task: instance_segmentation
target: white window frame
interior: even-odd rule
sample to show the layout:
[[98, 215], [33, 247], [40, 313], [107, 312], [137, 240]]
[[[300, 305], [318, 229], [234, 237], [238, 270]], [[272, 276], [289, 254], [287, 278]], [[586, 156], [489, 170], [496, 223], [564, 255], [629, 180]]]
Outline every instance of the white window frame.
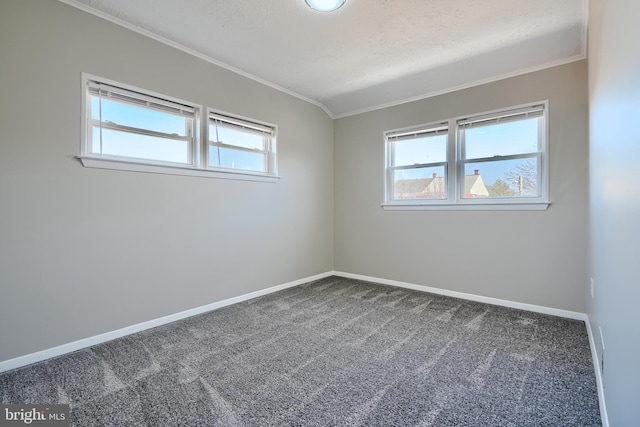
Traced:
[[[208, 149], [208, 120], [202, 120], [203, 106], [190, 102], [160, 94], [154, 92], [86, 73], [81, 74], [82, 93], [82, 115], [80, 156], [76, 156], [85, 168], [93, 168], [151, 173], [253, 181], [274, 183], [280, 179], [277, 173], [277, 156], [275, 150], [276, 126], [264, 123], [227, 113], [217, 112], [231, 118], [258, 123], [273, 130], [271, 145], [271, 162], [266, 173], [237, 169], [231, 169], [208, 167], [207, 155]], [[192, 110], [194, 115], [193, 128], [189, 135], [189, 161], [185, 163], [177, 163], [132, 157], [103, 155], [91, 152], [92, 129], [89, 98], [89, 87], [97, 84], [103, 84], [123, 93], [132, 95], [137, 98], [169, 107], [182, 106], [186, 109]], [[151, 132], [141, 131], [135, 128], [135, 132], [156, 136]], [[118, 127], [119, 130], [127, 130], [126, 127]]]
[[[416, 204], [417, 199], [400, 200], [393, 198], [395, 190], [394, 172], [398, 170], [422, 169], [430, 167], [444, 167], [447, 185], [445, 191], [446, 198], [442, 199], [419, 199], [426, 202], [418, 202], [419, 204], [426, 203], [430, 205], [445, 205], [450, 203], [449, 198], [453, 193], [448, 176], [450, 168], [449, 163], [450, 156], [448, 152], [451, 138], [449, 122], [436, 122], [413, 127], [399, 129], [385, 133], [385, 162], [386, 166], [385, 179], [385, 199], [391, 204], [399, 206], [406, 206]], [[444, 162], [416, 163], [412, 165], [395, 166], [395, 146], [394, 142], [422, 136], [442, 135], [447, 132], [447, 157]]]
[[[209, 165], [209, 147], [213, 146], [252, 153], [259, 153], [265, 155], [265, 167], [266, 173], [254, 172], [237, 169], [231, 169], [219, 167], [206, 166], [212, 169], [218, 169], [231, 172], [251, 173], [269, 175], [277, 175], [277, 156], [276, 145], [277, 125], [269, 124], [244, 117], [233, 115], [217, 110], [211, 108], [207, 108], [207, 120], [205, 125], [207, 129], [207, 138], [203, 152], [203, 165]], [[243, 128], [262, 133], [265, 145], [265, 150], [255, 150], [235, 145], [232, 142], [228, 144], [216, 142], [216, 135], [212, 135], [208, 133], [209, 123], [212, 121], [220, 121], [232, 126]]]
[[[387, 131], [383, 133], [385, 144], [384, 200], [382, 207], [386, 210], [546, 210], [551, 203], [549, 197], [549, 151], [548, 100], [465, 116], [457, 117], [424, 125]], [[502, 161], [510, 159], [533, 157], [532, 153], [521, 154], [484, 159], [466, 160], [464, 154], [464, 144], [461, 126], [467, 123], [496, 119], [518, 115], [524, 115], [542, 109], [542, 118], [538, 134], [539, 138], [539, 150], [535, 155], [538, 165], [539, 193], [538, 197], [464, 198], [465, 164], [483, 161]], [[394, 200], [393, 164], [392, 137], [435, 127], [439, 124], [449, 128], [446, 165], [447, 199], [424, 199]]]

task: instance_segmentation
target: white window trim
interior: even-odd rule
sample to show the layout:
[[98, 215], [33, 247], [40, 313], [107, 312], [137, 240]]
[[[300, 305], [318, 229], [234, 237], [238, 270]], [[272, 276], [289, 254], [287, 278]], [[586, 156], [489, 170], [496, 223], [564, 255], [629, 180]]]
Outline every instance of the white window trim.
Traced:
[[271, 176], [260, 174], [256, 174], [248, 172], [223, 169], [225, 170], [202, 169], [185, 166], [171, 166], [164, 164], [152, 164], [152, 162], [140, 162], [104, 157], [100, 158], [92, 156], [77, 156], [84, 167], [91, 168], [136, 172], [197, 177], [262, 182], [273, 183], [278, 182], [280, 176]]
[[477, 203], [471, 204], [460, 204], [442, 203], [426, 205], [424, 204], [385, 204], [381, 205], [384, 210], [395, 211], [464, 211], [470, 210], [481, 211], [542, 211], [547, 210], [551, 203], [547, 202], [534, 203], [530, 202], [526, 203], [509, 203], [500, 202], [488, 204]]
[[[203, 153], [208, 143], [208, 114], [206, 120], [202, 120], [202, 113], [204, 109], [201, 105], [118, 82], [83, 72], [81, 76], [82, 115], [80, 155], [76, 157], [84, 167], [91, 168], [161, 174], [237, 180], [274, 183], [280, 180], [274, 167], [273, 174], [240, 170], [220, 168], [209, 168], [203, 160]], [[152, 97], [191, 107], [195, 110], [196, 129], [192, 146], [191, 164], [185, 164], [124, 157], [92, 154], [88, 145], [89, 119], [89, 106], [87, 100], [87, 86], [91, 81], [95, 81]], [[215, 110], [216, 112], [228, 116], [258, 123], [254, 120]], [[274, 138], [278, 129], [273, 125], [264, 123], [264, 125], [274, 129]], [[207, 108], [207, 111], [215, 111]]]
[[[551, 204], [549, 193], [549, 101], [546, 100], [469, 115], [461, 116], [445, 120], [441, 120], [418, 126], [407, 127], [383, 132], [383, 139], [385, 143], [384, 170], [384, 201], [381, 205], [384, 210], [396, 211], [403, 210], [411, 211], [426, 210], [440, 211], [445, 210], [486, 210], [503, 211], [507, 210], [520, 211], [546, 211]], [[465, 119], [496, 115], [512, 110], [525, 109], [539, 105], [543, 105], [545, 122], [542, 134], [544, 141], [544, 146], [540, 154], [540, 165], [543, 170], [539, 175], [541, 193], [539, 197], [521, 198], [466, 199], [461, 196], [461, 186], [464, 179], [464, 163], [461, 157], [461, 145], [458, 122]], [[440, 200], [408, 200], [404, 201], [392, 200], [389, 196], [392, 189], [392, 183], [389, 176], [389, 160], [390, 150], [388, 140], [390, 134], [407, 132], [436, 126], [444, 123], [448, 124], [449, 129], [447, 151], [447, 189], [448, 199]]]
[[255, 125], [257, 130], [270, 130], [272, 135], [266, 151], [268, 165], [267, 169], [273, 172], [264, 173], [224, 168], [208, 168], [208, 170], [214, 170], [223, 173], [235, 173], [247, 175], [278, 178], [277, 140], [276, 142], [278, 130], [276, 125], [236, 115], [233, 115], [226, 112], [211, 108], [207, 108], [207, 114], [203, 124], [206, 129], [202, 144], [203, 145], [202, 160], [204, 166], [209, 164], [208, 152], [209, 142], [212, 137], [208, 134], [209, 122], [212, 116], [220, 116], [229, 120], [237, 119], [243, 125]]
[[[394, 188], [393, 175], [395, 170], [399, 169], [410, 169], [430, 167], [444, 167], [445, 173], [450, 169], [449, 160], [449, 144], [447, 141], [447, 160], [444, 162], [438, 162], [390, 167], [389, 164], [395, 155], [393, 147], [388, 141], [392, 138], [400, 138], [404, 136], [423, 134], [445, 134], [441, 131], [447, 130], [448, 138], [451, 138], [451, 130], [448, 122], [439, 121], [423, 125], [416, 126], [385, 132], [384, 136], [385, 140], [385, 200], [387, 200], [389, 205], [405, 206], [409, 204], [416, 205], [420, 205], [424, 203], [413, 200], [408, 200], [404, 201], [398, 200], [391, 201], [390, 195], [394, 193], [393, 186]], [[439, 199], [431, 199], [428, 204], [437, 205], [442, 205], [449, 202], [448, 199], [443, 200]], [[447, 179], [447, 184], [446, 195], [453, 194], [449, 181]]]

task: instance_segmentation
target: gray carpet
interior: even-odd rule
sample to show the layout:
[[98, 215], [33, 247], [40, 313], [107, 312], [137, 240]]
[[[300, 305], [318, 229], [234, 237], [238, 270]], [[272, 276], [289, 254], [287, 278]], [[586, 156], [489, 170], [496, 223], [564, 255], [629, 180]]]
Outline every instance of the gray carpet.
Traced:
[[0, 375], [1, 403], [70, 403], [73, 425], [153, 426], [601, 426], [595, 378], [586, 329], [583, 322], [336, 277], [330, 277], [86, 349]]

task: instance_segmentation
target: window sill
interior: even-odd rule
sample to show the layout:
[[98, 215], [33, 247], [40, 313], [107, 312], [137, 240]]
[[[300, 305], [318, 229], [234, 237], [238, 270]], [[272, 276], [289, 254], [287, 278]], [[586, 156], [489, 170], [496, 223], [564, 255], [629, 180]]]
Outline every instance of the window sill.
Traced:
[[117, 159], [93, 157], [91, 156], [77, 156], [84, 167], [92, 168], [149, 173], [188, 176], [223, 179], [239, 180], [274, 183], [279, 181], [279, 177], [270, 175], [240, 171], [214, 170], [193, 168], [189, 166], [172, 165], [162, 164], [153, 164]]
[[429, 205], [423, 204], [385, 204], [381, 205], [384, 210], [399, 211], [399, 210], [408, 211], [420, 211], [424, 210], [441, 211], [545, 211], [550, 206], [551, 202], [520, 202], [516, 203], [488, 203], [482, 204], [478, 203], [458, 204], [433, 204]]

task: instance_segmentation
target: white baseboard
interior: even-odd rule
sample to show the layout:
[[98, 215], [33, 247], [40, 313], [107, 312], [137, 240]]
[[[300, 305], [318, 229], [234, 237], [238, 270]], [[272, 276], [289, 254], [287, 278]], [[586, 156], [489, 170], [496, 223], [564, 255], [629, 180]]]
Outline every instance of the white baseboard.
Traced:
[[609, 427], [608, 417], [606, 408], [602, 378], [599, 366], [598, 354], [595, 347], [595, 342], [588, 316], [582, 313], [481, 296], [392, 280], [337, 271], [330, 271], [325, 273], [312, 276], [253, 292], [177, 313], [80, 340], [37, 352], [0, 362], [0, 373], [25, 366], [51, 358], [59, 356], [159, 326], [234, 304], [313, 281], [328, 277], [333, 275], [421, 291], [501, 306], [585, 321], [594, 364], [602, 422], [602, 427]]
[[596, 348], [596, 345], [588, 315], [586, 321], [585, 319], [593, 361], [596, 378], [602, 424], [603, 427], [609, 427], [608, 417], [604, 393], [604, 385], [602, 375], [600, 368], [600, 362]]
[[479, 302], [501, 306], [557, 316], [577, 320], [587, 321], [587, 315], [583, 313], [517, 302], [465, 293], [409, 283], [392, 280], [349, 273], [344, 272], [334, 271], [333, 274], [338, 276], [383, 284], [447, 296]]
[[333, 275], [333, 272], [327, 272], [272, 287], [216, 302], [159, 318], [133, 325], [113, 331], [82, 339], [55, 347], [0, 362], [0, 373], [66, 354], [115, 339], [183, 319], [261, 296]]
[[[546, 307], [481, 296], [431, 287], [392, 280], [337, 271], [327, 272], [220, 301], [206, 305], [101, 334], [26, 355], [0, 362], [0, 372], [11, 370], [92, 346], [125, 336], [200, 314], [302, 284], [334, 275], [344, 277], [421, 291], [474, 301], [530, 311], [579, 320], [588, 321], [587, 314]], [[600, 372], [596, 370], [597, 376]]]

